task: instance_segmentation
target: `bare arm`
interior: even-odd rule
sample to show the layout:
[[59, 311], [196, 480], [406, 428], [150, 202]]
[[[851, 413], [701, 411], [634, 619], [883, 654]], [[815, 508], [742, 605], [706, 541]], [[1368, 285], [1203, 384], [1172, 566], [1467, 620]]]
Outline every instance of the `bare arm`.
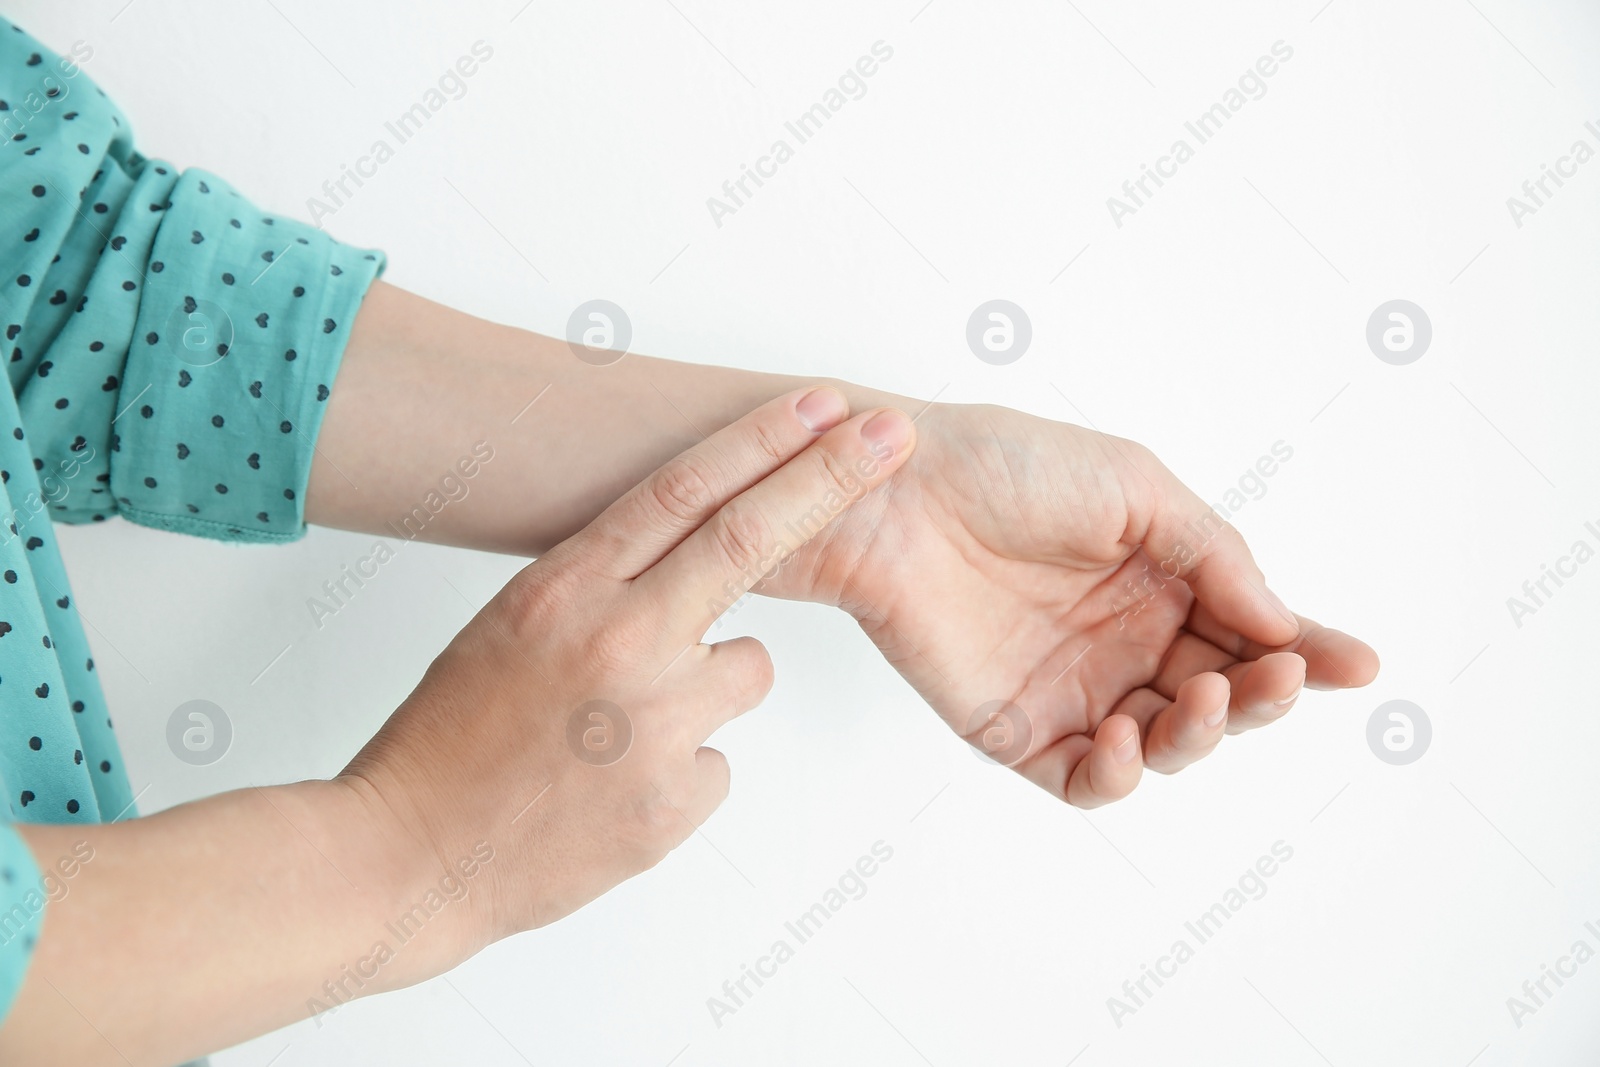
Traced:
[[[164, 1066], [366, 996], [441, 974], [498, 938], [555, 921], [662, 859], [712, 813], [728, 792], [729, 768], [722, 754], [701, 744], [723, 723], [761, 703], [772, 683], [772, 660], [755, 639], [700, 645], [719, 596], [746, 592], [802, 523], [818, 534], [894, 473], [914, 449], [915, 431], [903, 413], [871, 409], [850, 417], [841, 395], [826, 389], [796, 391], [769, 402], [666, 466], [579, 533], [521, 571], [452, 642], [385, 726], [336, 780], [229, 793], [138, 820], [107, 825], [19, 827], [41, 870], [60, 870], [66, 892], [53, 893], [31, 968], [0, 1033], [0, 1063]], [[694, 502], [671, 492], [696, 476], [706, 491]]]
[[[856, 409], [887, 403], [915, 416], [920, 444], [904, 470], [758, 587], [763, 593], [842, 606], [957, 734], [980, 743], [1006, 732], [984, 728], [1000, 706], [1018, 743], [995, 756], [1059, 798], [1088, 808], [1119, 799], [1135, 789], [1145, 767], [1169, 774], [1203, 758], [1229, 733], [1263, 726], [1288, 713], [1302, 690], [1365, 686], [1379, 668], [1374, 652], [1359, 640], [1294, 613], [1269, 588], [1239, 530], [1138, 443], [1002, 408], [916, 402], [832, 381]], [[365, 302], [332, 396], [308, 498], [313, 522], [524, 554], [537, 553], [586, 522], [660, 460], [805, 379], [630, 356], [601, 367], [584, 362], [566, 341], [492, 325], [379, 284]], [[479, 441], [495, 456], [468, 481], [454, 472]], [[1169, 656], [1179, 647], [1203, 649], [1201, 655]]]
[[379, 969], [364, 965], [377, 941], [393, 939], [384, 927], [426, 892], [430, 878], [385, 835], [374, 833], [374, 811], [358, 782], [342, 779], [228, 793], [137, 820], [107, 825], [18, 826], [43, 871], [69, 857], [70, 878], [60, 875], [32, 964], [0, 1039], [0, 1061], [8, 1063], [128, 1063], [166, 1067], [305, 1017], [312, 999], [327, 1004], [407, 984], [460, 957], [464, 914], [443, 914], [416, 940]]
[[[776, 396], [820, 380], [685, 363], [629, 354], [611, 365], [599, 366], [580, 360], [566, 341], [484, 321], [380, 282], [364, 301], [330, 398], [307, 495], [307, 519], [315, 524], [535, 556], [580, 529], [623, 492], [670, 458]], [[892, 395], [828, 381], [845, 393], [853, 408], [910, 402]], [[464, 459], [474, 474], [462, 475]]]

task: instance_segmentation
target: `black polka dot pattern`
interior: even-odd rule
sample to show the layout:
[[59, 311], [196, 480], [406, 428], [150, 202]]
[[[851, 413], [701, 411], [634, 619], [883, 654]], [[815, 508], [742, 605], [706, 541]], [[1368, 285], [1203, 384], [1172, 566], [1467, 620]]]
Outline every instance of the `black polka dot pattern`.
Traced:
[[[0, 162], [0, 249], [1, 363], [11, 388], [0, 392], [0, 494], [9, 514], [0, 519], [0, 913], [11, 917], [23, 886], [37, 885], [38, 868], [7, 822], [89, 823], [138, 814], [92, 657], [55, 541], [52, 522], [97, 523], [117, 514], [144, 525], [227, 540], [282, 542], [302, 536], [304, 494], [315, 440], [359, 303], [384, 264], [380, 254], [343, 246], [313, 227], [263, 215], [219, 177], [147, 160], [129, 147], [127, 121], [75, 66], [0, 19], [0, 119], [14, 144]], [[35, 915], [21, 922], [21, 937], [0, 937], [0, 1019], [4, 1016], [38, 929]], [[72, 88], [24, 115], [12, 109], [47, 76]]]
[[[85, 108], [72, 141], [42, 150], [24, 181], [44, 186], [45, 195], [31, 198], [42, 234], [82, 230], [84, 204], [106, 206], [94, 257], [58, 258], [45, 240], [16, 263], [18, 283], [56, 295], [35, 303], [9, 339], [15, 355], [8, 368], [42, 481], [87, 485], [86, 491], [67, 491], [49, 509], [58, 522], [100, 521], [110, 512], [146, 525], [228, 540], [288, 541], [303, 534], [303, 493], [317, 430], [332, 394], [337, 363], [362, 296], [383, 265], [381, 255], [341, 246], [310, 226], [262, 215], [218, 177], [139, 161], [139, 166], [103, 166], [105, 146], [88, 137], [95, 116]], [[83, 198], [64, 198], [56, 189], [83, 189]], [[236, 465], [241, 454], [254, 457], [243, 471]]]

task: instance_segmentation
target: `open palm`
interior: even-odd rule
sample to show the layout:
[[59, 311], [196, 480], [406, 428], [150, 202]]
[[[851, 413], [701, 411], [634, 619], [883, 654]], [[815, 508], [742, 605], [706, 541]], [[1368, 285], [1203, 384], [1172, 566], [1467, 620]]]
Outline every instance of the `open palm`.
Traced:
[[839, 604], [851, 612], [887, 658], [959, 735], [1059, 797], [1088, 808], [1123, 797], [1137, 785], [1144, 766], [1169, 774], [1208, 754], [1224, 735], [1269, 723], [1290, 710], [1303, 686], [1326, 689], [1366, 685], [1377, 672], [1377, 655], [1359, 640], [1290, 613], [1268, 589], [1242, 538], [1145, 449], [1135, 443], [992, 406], [932, 407], [919, 421], [919, 447], [907, 467], [770, 579], [763, 592]]

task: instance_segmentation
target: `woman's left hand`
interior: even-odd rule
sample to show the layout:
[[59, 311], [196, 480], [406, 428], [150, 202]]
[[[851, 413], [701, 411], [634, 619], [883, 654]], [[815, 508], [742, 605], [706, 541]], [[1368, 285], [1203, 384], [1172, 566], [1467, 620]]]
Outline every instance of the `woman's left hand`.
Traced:
[[1001, 408], [935, 405], [918, 419], [920, 448], [907, 467], [759, 588], [766, 594], [838, 604], [850, 611], [885, 655], [957, 733], [1056, 796], [1084, 808], [1126, 797], [1138, 784], [1143, 767], [1173, 773], [1208, 754], [1225, 735], [1265, 725], [1288, 713], [1303, 687], [1330, 689], [1365, 686], [1378, 672], [1377, 654], [1355, 638], [1292, 613], [1272, 594], [1241, 535], [1140, 444]]

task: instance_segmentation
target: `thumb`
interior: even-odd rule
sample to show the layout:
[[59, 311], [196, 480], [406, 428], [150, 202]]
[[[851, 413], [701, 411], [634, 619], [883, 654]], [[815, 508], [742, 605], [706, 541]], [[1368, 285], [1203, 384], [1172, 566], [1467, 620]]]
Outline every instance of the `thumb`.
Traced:
[[1200, 498], [1146, 448], [1134, 444], [1131, 454], [1123, 453], [1133, 475], [1123, 478], [1125, 496], [1129, 502], [1129, 540], [1141, 544], [1164, 578], [1183, 580], [1218, 622], [1263, 645], [1276, 646], [1292, 643], [1300, 631], [1295, 616], [1277, 595], [1273, 593], [1241, 534], [1220, 512]]

